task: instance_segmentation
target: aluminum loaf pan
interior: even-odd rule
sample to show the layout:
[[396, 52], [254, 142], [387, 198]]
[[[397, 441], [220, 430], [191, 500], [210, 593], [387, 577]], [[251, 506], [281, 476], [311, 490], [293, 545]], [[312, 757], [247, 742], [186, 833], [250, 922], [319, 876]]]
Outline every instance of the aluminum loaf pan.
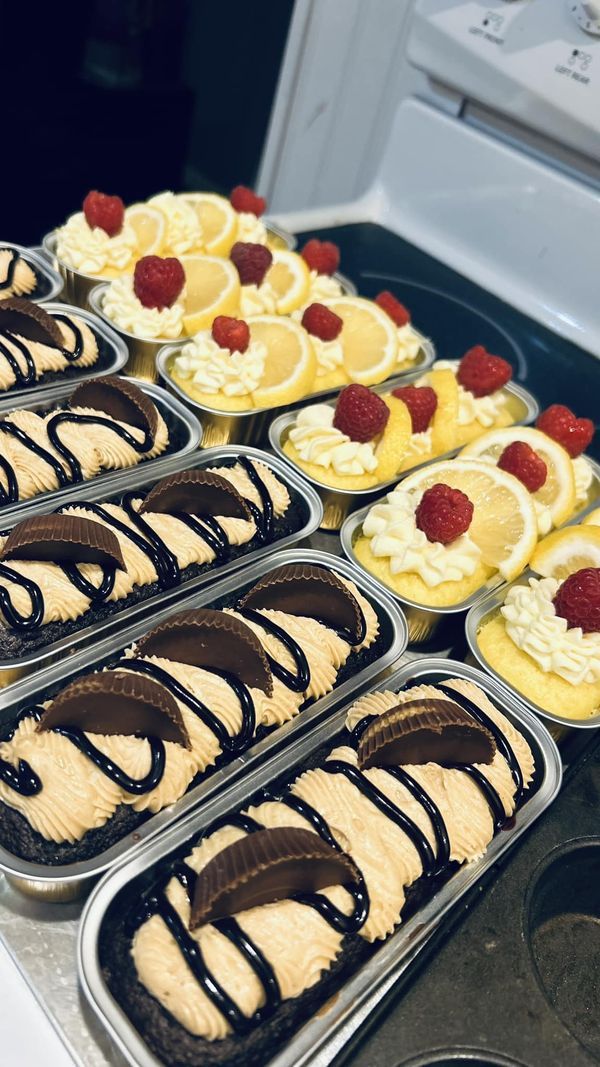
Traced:
[[[495, 836], [482, 858], [461, 866], [416, 912], [391, 935], [316, 1013], [294, 1035], [282, 1050], [275, 1050], [268, 1067], [324, 1067], [334, 1059], [371, 1014], [388, 991], [406, 975], [414, 959], [451, 910], [513, 846], [555, 798], [560, 788], [562, 770], [558, 750], [542, 723], [502, 687], [480, 671], [450, 660], [433, 658], [414, 661], [402, 667], [374, 686], [363, 687], [363, 691], [404, 688], [406, 684], [460, 677], [475, 682], [526, 737], [535, 755], [536, 775], [526, 799], [508, 825]], [[301, 769], [322, 746], [331, 746], [345, 722], [344, 708], [318, 726], [292, 741], [279, 753], [198, 810], [191, 812], [167, 835], [163, 835], [144, 845], [130, 861], [112, 872], [96, 888], [83, 913], [78, 944], [78, 969], [84, 994], [121, 1053], [132, 1067], [158, 1067], [159, 1062], [105, 984], [99, 962], [99, 940], [107, 911], [117, 897], [143, 874], [146, 887], [152, 877], [152, 868], [231, 811], [248, 805], [251, 796], [279, 777]]]
[[[269, 440], [272, 448], [286, 462], [300, 471], [302, 475], [315, 489], [320, 495], [324, 509], [323, 528], [333, 530], [339, 529], [347, 515], [359, 501], [363, 505], [368, 501], [374, 501], [376, 497], [396, 484], [399, 479], [430, 463], [449, 458], [459, 453], [460, 447], [429, 459], [403, 471], [394, 478], [367, 489], [356, 490], [335, 488], [309, 475], [286, 455], [283, 447], [295, 422], [298, 411], [289, 411], [276, 417], [269, 427]], [[528, 391], [516, 383], [510, 382], [504, 389], [509, 395], [515, 418], [515, 425], [523, 425], [534, 421], [539, 411], [537, 401]], [[373, 391], [381, 395], [390, 393], [394, 388], [412, 383], [422, 377], [422, 370], [391, 379], [375, 387]]]
[[[106, 471], [91, 479], [37, 495], [31, 499], [8, 505], [0, 510], [0, 522], [12, 524], [31, 512], [60, 506], [71, 498], [80, 498], [94, 487], [118, 485], [134, 473], [142, 473], [144, 477], [154, 477], [184, 456], [193, 453], [198, 447], [202, 432], [197, 420], [185, 406], [158, 386], [142, 381], [133, 381], [154, 402], [168, 426], [173, 443], [163, 454], [153, 459], [144, 460], [138, 465], [117, 471]], [[43, 389], [23, 396], [17, 404], [13, 395], [0, 399], [0, 419], [18, 409], [42, 412], [68, 402], [77, 384], [70, 381], [51, 391]]]
[[[116, 498], [117, 502], [124, 493], [137, 489], [144, 496], [158, 479], [176, 471], [210, 467], [221, 461], [234, 460], [240, 455], [259, 460], [271, 468], [277, 477], [296, 493], [304, 513], [302, 524], [299, 529], [275, 542], [264, 544], [208, 569], [173, 588], [161, 591], [102, 619], [89, 621], [69, 635], [43, 645], [40, 649], [12, 658], [0, 658], [0, 688], [10, 685], [27, 674], [44, 669], [58, 659], [73, 655], [87, 645], [95, 644], [117, 629], [125, 626], [144, 615], [153, 614], [167, 604], [172, 607], [185, 596], [273, 552], [287, 547], [308, 536], [318, 528], [321, 516], [320, 499], [305, 482], [278, 459], [256, 449], [232, 447], [204, 450], [193, 457], [185, 456], [168, 460], [153, 474], [136, 468], [98, 484], [92, 480], [85, 492], [66, 491], [53, 500], [54, 509], [45, 507], [31, 508], [26, 515], [42, 514], [76, 501], [99, 502]], [[13, 513], [3, 529], [8, 529], [24, 516]]]
[[[42, 252], [34, 248], [24, 246], [11, 242], [0, 242], [0, 249], [7, 249], [16, 251], [19, 255], [33, 270], [36, 276], [36, 286], [32, 294], [25, 295], [25, 298], [35, 303], [55, 300], [63, 289], [63, 279], [52, 267]], [[0, 292], [0, 299], [5, 294]]]
[[0, 868], [14, 885], [29, 895], [50, 902], [65, 902], [83, 895], [97, 876], [130, 855], [140, 841], [145, 841], [172, 824], [184, 814], [243, 774], [248, 774], [260, 767], [268, 754], [312, 728], [341, 703], [392, 665], [406, 650], [407, 630], [404, 618], [389, 598], [382, 595], [375, 585], [346, 561], [327, 553], [309, 550], [292, 549], [279, 551], [276, 556], [253, 561], [239, 573], [180, 600], [179, 604], [159, 607], [150, 620], [137, 621], [116, 633], [107, 632], [91, 647], [70, 657], [67, 665], [60, 663], [0, 694], [0, 721], [10, 724], [23, 707], [46, 699], [74, 677], [95, 669], [117, 658], [118, 654], [175, 611], [214, 605], [223, 598], [250, 587], [276, 566], [298, 563], [309, 563], [327, 567], [352, 580], [377, 611], [385, 646], [382, 654], [286, 724], [220, 769], [211, 773], [173, 805], [152, 816], [119, 842], [93, 859], [54, 867], [21, 859], [0, 847]]

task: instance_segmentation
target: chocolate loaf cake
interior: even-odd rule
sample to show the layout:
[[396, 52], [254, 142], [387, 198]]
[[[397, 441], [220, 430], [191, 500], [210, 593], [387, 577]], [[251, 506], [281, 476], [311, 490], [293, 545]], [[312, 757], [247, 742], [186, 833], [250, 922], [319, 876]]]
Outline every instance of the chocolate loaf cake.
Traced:
[[313, 762], [250, 800], [246, 809], [232, 813], [122, 889], [106, 913], [98, 945], [103, 974], [112, 994], [154, 1054], [168, 1066], [265, 1064], [304, 1022], [314, 1016], [341, 985], [458, 866], [482, 856], [496, 833], [511, 819], [536, 781], [534, 754], [525, 738], [475, 684], [460, 678], [443, 683], [369, 694], [355, 702], [334, 750], [317, 753]]
[[[289, 720], [380, 653], [380, 626], [377, 612], [350, 581], [325, 568], [306, 564], [276, 568], [223, 608], [182, 611], [156, 627], [101, 670], [76, 678], [37, 705], [25, 707], [16, 721], [6, 727], [0, 747], [0, 842], [5, 848], [30, 861], [52, 864], [72, 862], [98, 854], [155, 812], [171, 804], [219, 766], [237, 757], [259, 738]], [[95, 534], [79, 527], [80, 544]], [[93, 544], [98, 554], [106, 549], [99, 537]]]

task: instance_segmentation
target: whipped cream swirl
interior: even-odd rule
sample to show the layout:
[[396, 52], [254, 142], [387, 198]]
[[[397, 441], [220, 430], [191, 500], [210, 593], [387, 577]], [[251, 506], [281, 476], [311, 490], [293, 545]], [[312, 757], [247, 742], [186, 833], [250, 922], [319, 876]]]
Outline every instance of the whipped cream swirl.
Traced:
[[238, 212], [238, 227], [236, 241], [267, 245], [268, 235], [266, 227], [261, 218], [250, 212]]
[[397, 362], [400, 364], [410, 363], [415, 361], [421, 349], [421, 338], [410, 322], [397, 329], [398, 347]]
[[289, 432], [289, 438], [304, 462], [312, 463], [341, 475], [359, 475], [373, 472], [377, 467], [378, 463], [372, 442], [365, 443], [354, 441], [333, 425], [334, 409], [325, 404], [307, 406], [298, 413], [295, 427]]
[[144, 307], [133, 290], [133, 275], [126, 275], [111, 282], [103, 298], [102, 307], [104, 313], [116, 326], [141, 338], [155, 339], [157, 338], [174, 339], [181, 336], [184, 310], [184, 306], [180, 299], [171, 306], [160, 309]]
[[278, 294], [269, 282], [265, 280], [259, 287], [255, 284], [241, 286], [240, 296], [240, 309], [242, 318], [247, 318], [254, 315], [267, 314], [277, 314]]
[[148, 201], [149, 205], [159, 209], [165, 217], [166, 225], [165, 242], [170, 252], [176, 255], [180, 255], [194, 248], [199, 247], [202, 241], [202, 228], [198, 215], [191, 204], [183, 197], [168, 191], [151, 197]]
[[423, 531], [417, 527], [415, 513], [422, 494], [420, 490], [406, 491], [399, 486], [385, 497], [385, 501], [375, 504], [370, 510], [363, 524], [363, 535], [371, 540], [370, 547], [374, 557], [388, 557], [391, 574], [410, 573], [418, 574], [429, 588], [433, 588], [445, 582], [460, 581], [474, 573], [480, 562], [481, 551], [466, 532], [451, 543], [430, 542]]
[[[469, 425], [476, 421], [484, 428], [489, 428], [493, 427], [506, 406], [506, 397], [501, 389], [487, 396], [476, 397], [457, 381], [459, 406], [458, 417], [458, 425], [463, 426]], [[435, 362], [432, 369], [451, 369], [456, 376], [458, 369], [458, 363], [454, 361], [441, 360]]]
[[333, 299], [343, 295], [344, 290], [339, 281], [333, 276], [326, 274], [320, 274], [315, 270], [310, 270], [309, 292], [306, 306], [315, 302], [321, 302], [328, 299]]
[[57, 243], [56, 250], [58, 258], [74, 269], [90, 275], [100, 274], [105, 268], [121, 271], [132, 265], [137, 249], [137, 239], [134, 229], [125, 221], [120, 232], [111, 238], [101, 227], [90, 227], [82, 211], [70, 217], [64, 226], [57, 231]]
[[556, 614], [553, 600], [561, 583], [553, 578], [530, 578], [528, 585], [518, 585], [509, 590], [501, 611], [506, 623], [506, 633], [517, 647], [531, 657], [544, 673], [554, 673], [572, 685], [600, 682], [600, 632], [584, 633], [580, 627], [569, 628], [567, 620]]
[[246, 352], [233, 351], [219, 346], [212, 336], [210, 331], [203, 331], [196, 335], [191, 341], [184, 345], [181, 352], [174, 360], [175, 369], [180, 376], [191, 380], [202, 392], [211, 394], [221, 392], [230, 397], [247, 395], [257, 389], [263, 376], [267, 352], [267, 347], [261, 341], [251, 340]]
[[591, 466], [584, 455], [581, 455], [572, 460], [576, 494], [576, 505], [581, 506], [587, 503], [588, 494], [593, 478], [593, 471]]

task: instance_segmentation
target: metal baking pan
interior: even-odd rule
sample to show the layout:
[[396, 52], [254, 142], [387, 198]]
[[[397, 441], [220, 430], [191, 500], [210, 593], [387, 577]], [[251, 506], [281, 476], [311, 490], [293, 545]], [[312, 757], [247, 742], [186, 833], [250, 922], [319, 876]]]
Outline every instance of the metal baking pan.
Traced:
[[[166, 388], [177, 396], [195, 412], [203, 423], [203, 446], [230, 443], [267, 443], [269, 427], [274, 411], [283, 414], [297, 409], [308, 401], [315, 402], [335, 396], [340, 388], [325, 390], [312, 393], [298, 401], [280, 408], [257, 408], [233, 412], [207, 406], [194, 401], [172, 378], [169, 369], [170, 359], [180, 351], [182, 344], [170, 344], [162, 347], [156, 358], [156, 365], [159, 377]], [[422, 346], [419, 359], [409, 370], [400, 376], [402, 382], [406, 383], [414, 378], [415, 372], [422, 373], [434, 362], [435, 353], [430, 341], [422, 336]]]
[[[530, 577], [539, 577], [529, 569], [518, 579], [511, 583], [504, 585], [478, 601], [469, 611], [465, 623], [466, 636], [471, 653], [480, 666], [500, 684], [506, 687], [531, 713], [563, 728], [586, 729], [594, 729], [600, 726], [600, 708], [594, 716], [585, 720], [559, 716], [532, 701], [495, 670], [487, 660], [479, 647], [478, 634], [480, 627], [499, 611], [509, 590], [518, 585], [526, 585]], [[561, 736], [561, 731], [556, 731], [550, 727], [554, 736]]]
[[[148, 493], [157, 480], [157, 474], [161, 477], [176, 471], [210, 467], [222, 461], [237, 458], [240, 454], [262, 461], [289, 487], [299, 496], [305, 511], [305, 518], [300, 529], [277, 541], [257, 547], [216, 567], [211, 567], [173, 588], [156, 593], [102, 619], [92, 620], [67, 636], [46, 644], [39, 649], [15, 658], [0, 658], [0, 690], [34, 671], [38, 672], [56, 661], [79, 651], [85, 646], [96, 643], [114, 631], [145, 615], [157, 613], [164, 606], [172, 607], [184, 597], [225, 576], [276, 551], [278, 561], [283, 549], [307, 537], [318, 528], [321, 515], [321, 505], [318, 497], [304, 481], [276, 458], [253, 448], [232, 447], [204, 450], [193, 457], [182, 456], [167, 460], [153, 473], [135, 468], [98, 484], [94, 479], [83, 493], [77, 486], [56, 495], [53, 501], [54, 509], [77, 502], [119, 502], [123, 494], [138, 489], [141, 495]], [[13, 509], [4, 528], [4, 532], [24, 517]], [[31, 507], [26, 515], [47, 513], [49, 509]]]
[[122, 862], [138, 845], [163, 831], [200, 802], [222, 790], [242, 774], [247, 775], [263, 765], [267, 755], [315, 726], [336, 707], [391, 666], [404, 653], [407, 642], [407, 628], [403, 616], [388, 597], [382, 596], [376, 586], [346, 561], [326, 553], [292, 548], [251, 563], [244, 571], [212, 585], [210, 589], [187, 596], [175, 605], [161, 606], [152, 616], [113, 633], [107, 632], [88, 651], [75, 653], [70, 659], [66, 670], [63, 662], [17, 685], [9, 692], [0, 692], [0, 722], [9, 724], [23, 707], [47, 699], [74, 677], [98, 668], [116, 659], [120, 653], [174, 611], [213, 605], [233, 593], [242, 592], [276, 567], [297, 563], [309, 563], [327, 567], [352, 580], [376, 610], [386, 645], [384, 652], [356, 674], [347, 678], [329, 694], [317, 700], [305, 711], [220, 769], [208, 774], [204, 781], [192, 789], [173, 805], [150, 817], [119, 842], [92, 859], [54, 867], [24, 860], [0, 847], [0, 869], [15, 886], [28, 895], [50, 902], [67, 902], [83, 895], [99, 875], [113, 865]]
[[[64, 502], [75, 497], [80, 498], [97, 486], [111, 486], [116, 485], [134, 473], [143, 473], [143, 477], [154, 477], [167, 466], [198, 449], [202, 431], [196, 419], [189, 410], [174, 397], [168, 395], [159, 387], [147, 382], [135, 381], [136, 385], [152, 399], [168, 426], [173, 443], [165, 452], [153, 459], [144, 460], [136, 466], [116, 471], [106, 471], [89, 480], [37, 495], [33, 498], [0, 508], [1, 521], [11, 523], [18, 521], [33, 509], [47, 510], [48, 507], [59, 506]], [[11, 395], [0, 400], [0, 420], [15, 410], [45, 412], [68, 401], [77, 385], [70, 381], [51, 391], [41, 390], [31, 393], [15, 404], [15, 398]]]
[[[135, 375], [151, 381], [157, 381], [160, 375], [157, 359], [161, 349], [165, 346], [179, 350], [183, 344], [192, 339], [185, 335], [171, 342], [164, 338], [154, 339], [142, 338], [117, 326], [103, 311], [103, 299], [109, 283], [102, 282], [91, 289], [88, 294], [88, 303], [97, 316], [118, 331], [121, 337], [125, 339], [129, 350], [129, 362], [125, 373]], [[337, 272], [334, 276], [347, 292], [354, 294], [356, 290], [354, 284]], [[230, 438], [206, 441], [207, 445], [230, 443]], [[187, 404], [193, 403], [182, 390], [178, 390], [179, 395]], [[251, 443], [258, 443], [254, 436]], [[244, 443], [250, 443], [248, 438]]]
[[[501, 710], [524, 733], [535, 754], [536, 774], [524, 803], [480, 859], [460, 867], [406, 922], [402, 924], [297, 1032], [282, 1049], [274, 1050], [268, 1067], [324, 1067], [335, 1058], [392, 986], [400, 979], [449, 912], [512, 847], [556, 797], [561, 784], [561, 764], [558, 750], [542, 723], [504, 689], [482, 672], [457, 662], [434, 658], [409, 663], [375, 686], [363, 687], [363, 691], [402, 688], [413, 682], [435, 681], [456, 676], [475, 681]], [[295, 773], [323, 746], [331, 747], [344, 724], [346, 710], [340, 710], [320, 725], [287, 744], [284, 750], [202, 807], [190, 813], [170, 832], [143, 846], [129, 861], [105, 877], [89, 899], [82, 918], [78, 947], [78, 966], [81, 985], [88, 1002], [128, 1063], [137, 1067], [158, 1067], [159, 1062], [107, 988], [100, 968], [98, 947], [106, 912], [122, 890], [127, 889], [143, 874], [147, 887], [153, 866], [175, 851], [188, 848], [201, 832], [233, 809], [248, 806], [251, 796], [281, 776]]]
[[[63, 281], [60, 275], [53, 269], [45, 256], [35, 248], [23, 246], [12, 242], [2, 241], [0, 245], [0, 249], [8, 249], [16, 251], [33, 270], [36, 276], [36, 285], [32, 293], [26, 294], [25, 298], [35, 303], [39, 303], [43, 301], [54, 301], [63, 289]], [[0, 300], [5, 294], [0, 292]]]
[[[302, 473], [303, 477], [315, 488], [322, 500], [324, 513], [322, 528], [330, 530], [339, 529], [347, 515], [357, 503], [372, 501], [383, 492], [395, 485], [399, 479], [428, 464], [457, 455], [460, 448], [438, 455], [403, 471], [394, 478], [367, 489], [352, 490], [331, 487], [326, 483], [310, 476], [287, 456], [283, 447], [295, 422], [297, 411], [290, 410], [274, 419], [269, 428], [269, 441], [272, 448], [283, 460]], [[515, 425], [523, 425], [534, 421], [539, 411], [538, 403], [531, 394], [518, 384], [511, 382], [505, 388], [511, 399], [515, 416]], [[395, 388], [417, 381], [423, 370], [392, 379], [375, 387], [373, 391], [382, 395], [388, 394]], [[597, 489], [600, 496], [600, 481]]]
[[30, 386], [0, 391], [0, 402], [8, 401], [13, 403], [43, 390], [47, 397], [61, 391], [67, 383], [74, 388], [79, 382], [101, 376], [120, 373], [128, 361], [128, 352], [126, 344], [112, 328], [90, 312], [68, 304], [56, 302], [44, 302], [39, 305], [49, 313], [59, 313], [76, 316], [85, 322], [95, 335], [98, 345], [99, 357], [94, 365], [77, 370], [76, 366], [57, 372], [50, 372]]

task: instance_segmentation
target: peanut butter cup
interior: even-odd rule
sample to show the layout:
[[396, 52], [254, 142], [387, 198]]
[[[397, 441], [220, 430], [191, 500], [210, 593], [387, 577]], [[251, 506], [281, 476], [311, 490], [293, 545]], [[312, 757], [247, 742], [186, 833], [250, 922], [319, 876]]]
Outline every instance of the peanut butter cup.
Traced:
[[390, 709], [372, 721], [363, 733], [358, 748], [358, 763], [361, 770], [373, 767], [416, 765], [432, 762], [447, 765], [490, 764], [497, 750], [492, 734], [472, 718], [466, 711], [453, 701], [442, 699], [416, 699]]
[[63, 348], [63, 337], [57, 322], [52, 316], [39, 305], [19, 297], [9, 297], [0, 301], [0, 332], [7, 332], [21, 337], [30, 341], [54, 347]]
[[240, 601], [241, 610], [272, 609], [299, 616], [311, 616], [338, 630], [344, 631], [352, 644], [359, 644], [365, 637], [365, 620], [357, 600], [346, 585], [332, 571], [309, 564], [293, 564], [277, 568], [254, 586]]
[[69, 404], [71, 408], [86, 407], [106, 414], [117, 420], [142, 430], [154, 439], [158, 424], [158, 411], [150, 398], [131, 381], [114, 376], [103, 376], [83, 382], [76, 388], [71, 396]]
[[190, 930], [216, 919], [234, 915], [244, 910], [337, 885], [345, 885], [360, 882], [360, 871], [349, 857], [333, 848], [313, 832], [295, 827], [279, 827], [251, 833], [222, 850], [199, 873], [195, 882], [190, 919]]
[[16, 559], [49, 562], [92, 563], [113, 565], [120, 569], [126, 569], [118, 539], [114, 533], [105, 526], [93, 520], [65, 513], [35, 516], [24, 520], [11, 530], [0, 553], [0, 560]]
[[149, 678], [120, 671], [105, 671], [77, 679], [65, 688], [47, 708], [37, 726], [38, 733], [61, 727], [77, 727], [88, 733], [107, 735], [130, 735], [139, 734], [177, 743], [190, 749], [189, 738], [176, 700], [163, 685]]
[[213, 609], [198, 609], [180, 613], [156, 627], [141, 639], [137, 646], [138, 654], [144, 656], [157, 656], [198, 667], [217, 668], [233, 675], [246, 685], [263, 691], [270, 696], [273, 690], [272, 672], [263, 648], [254, 632], [240, 620], [231, 615]]
[[140, 508], [140, 512], [176, 513], [181, 512], [192, 515], [206, 515], [239, 518], [251, 521], [252, 515], [247, 503], [230, 482], [218, 474], [205, 470], [196, 469], [178, 472], [166, 477], [156, 484], [145, 498]]

